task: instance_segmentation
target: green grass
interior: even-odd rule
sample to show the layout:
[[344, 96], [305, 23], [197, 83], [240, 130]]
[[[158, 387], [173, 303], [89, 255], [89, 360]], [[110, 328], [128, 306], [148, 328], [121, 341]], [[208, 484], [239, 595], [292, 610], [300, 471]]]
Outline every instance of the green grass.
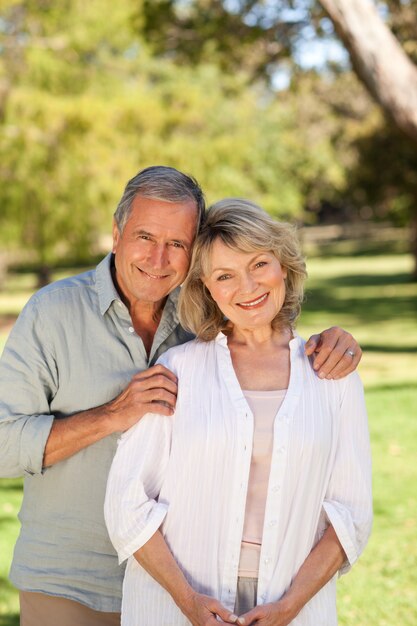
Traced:
[[17, 593], [8, 581], [8, 570], [12, 558], [13, 548], [15, 542], [18, 534], [19, 526], [17, 520], [17, 514], [19, 509], [22, 496], [22, 480], [1, 479], [0, 482], [0, 626], [13, 626], [18, 624], [18, 613], [19, 609]]
[[338, 584], [338, 605], [341, 625], [370, 626], [414, 626], [417, 622], [417, 545], [416, 541], [417, 527], [417, 495], [415, 487], [417, 480], [416, 450], [417, 434], [417, 423], [415, 416], [417, 394], [416, 387], [407, 385], [394, 387], [375, 387], [367, 391], [367, 402], [370, 424], [373, 456], [374, 496], [374, 526], [370, 542], [362, 557], [349, 575], [342, 578]]
[[[321, 260], [314, 258], [308, 261], [309, 275], [307, 297], [299, 327], [303, 337], [337, 323], [352, 332], [366, 351], [359, 369], [365, 385], [373, 451], [375, 520], [372, 537], [365, 553], [350, 573], [338, 582], [339, 619], [341, 626], [415, 626], [417, 622], [417, 453], [417, 284], [409, 280], [413, 260], [407, 255], [379, 256], [332, 257]], [[0, 484], [0, 626], [16, 626], [18, 606], [16, 593], [7, 582], [7, 574], [18, 527], [16, 515], [21, 497], [21, 481], [2, 480]], [[8, 282], [5, 290], [0, 296], [0, 319], [15, 315], [34, 287], [34, 278], [23, 275]], [[0, 333], [0, 349], [7, 333]]]

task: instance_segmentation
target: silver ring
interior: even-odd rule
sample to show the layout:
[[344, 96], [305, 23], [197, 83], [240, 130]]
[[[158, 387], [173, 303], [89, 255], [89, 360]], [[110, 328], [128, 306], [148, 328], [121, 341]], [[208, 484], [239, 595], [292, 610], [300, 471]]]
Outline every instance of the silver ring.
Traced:
[[355, 356], [355, 352], [349, 349], [347, 351], [346, 349], [346, 354], [347, 354], [353, 358]]

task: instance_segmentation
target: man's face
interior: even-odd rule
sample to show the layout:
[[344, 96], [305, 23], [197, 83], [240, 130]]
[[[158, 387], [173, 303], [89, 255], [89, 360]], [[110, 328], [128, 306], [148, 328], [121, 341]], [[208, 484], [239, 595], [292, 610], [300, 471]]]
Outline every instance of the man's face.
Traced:
[[134, 306], [136, 302], [162, 304], [167, 295], [184, 281], [189, 267], [191, 251], [197, 228], [197, 207], [193, 200], [175, 203], [136, 196], [133, 202], [131, 213], [122, 233], [119, 232], [117, 225], [113, 223], [113, 246], [112, 250], [115, 255], [116, 279], [118, 288], [129, 307]]

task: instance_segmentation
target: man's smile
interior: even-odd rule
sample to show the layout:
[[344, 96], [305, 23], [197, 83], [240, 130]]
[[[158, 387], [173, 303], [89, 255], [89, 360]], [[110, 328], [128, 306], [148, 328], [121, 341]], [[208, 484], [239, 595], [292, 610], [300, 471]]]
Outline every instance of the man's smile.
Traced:
[[156, 275], [146, 271], [140, 268], [137, 268], [139, 271], [147, 277], [154, 280], [159, 280], [164, 279], [169, 277], [169, 274], [160, 275]]

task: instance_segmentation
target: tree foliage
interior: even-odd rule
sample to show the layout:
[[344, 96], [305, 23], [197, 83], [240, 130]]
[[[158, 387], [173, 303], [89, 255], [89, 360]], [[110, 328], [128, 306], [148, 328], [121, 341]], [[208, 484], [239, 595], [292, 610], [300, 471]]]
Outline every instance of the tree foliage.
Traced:
[[94, 0], [88, 4], [75, 0], [44, 0], [40, 2], [8, 1], [0, 31], [3, 52], [0, 56], [3, 96], [0, 142], [0, 238], [10, 246], [13, 242], [35, 252], [38, 263], [46, 267], [61, 258], [83, 259], [91, 252], [102, 232], [109, 232], [111, 217], [124, 184], [139, 168], [158, 163], [172, 165], [195, 175], [203, 186], [210, 201], [229, 195], [247, 196], [257, 200], [273, 213], [285, 217], [301, 217], [306, 203], [315, 204], [320, 190], [339, 186], [343, 171], [337, 164], [331, 142], [324, 136], [315, 139], [317, 150], [312, 150], [310, 135], [295, 132], [301, 119], [293, 97], [277, 99], [259, 84], [248, 88], [248, 68], [226, 74], [215, 61], [179, 66], [170, 60], [153, 57], [135, 30], [140, 14], [137, 2], [122, 0], [116, 5], [108, 0]]
[[[157, 0], [145, 3], [142, 29], [149, 37], [156, 52], [179, 61], [194, 63], [206, 55], [220, 56], [224, 67], [231, 70], [239, 64], [247, 69], [253, 80], [262, 78], [271, 84], [274, 74], [283, 62], [292, 67], [292, 90], [304, 94], [310, 102], [312, 98], [301, 87], [306, 84], [305, 67], [308, 60], [296, 53], [301, 39], [314, 32], [316, 37], [333, 38], [336, 30], [349, 51], [354, 69], [372, 96], [383, 108], [389, 119], [384, 120], [367, 105], [357, 118], [353, 94], [347, 94], [344, 103], [334, 103], [334, 96], [350, 70], [346, 63], [322, 73], [319, 88], [329, 106], [327, 120], [322, 117], [324, 129], [334, 118], [331, 110], [334, 104], [347, 128], [330, 123], [335, 150], [342, 162], [349, 154], [354, 175], [348, 176], [349, 185], [340, 196], [340, 201], [355, 209], [356, 214], [360, 214], [359, 198], [373, 197], [374, 209], [369, 213], [375, 215], [382, 213], [391, 217], [402, 215], [402, 221], [412, 225], [412, 247], [415, 258], [415, 274], [417, 278], [417, 190], [413, 187], [415, 166], [412, 156], [417, 146], [397, 131], [396, 126], [415, 142], [417, 138], [417, 46], [415, 34], [417, 30], [417, 0], [410, 0], [378, 2], [379, 17], [371, 2], [360, 0], [303, 0], [259, 1], [193, 0], [186, 2]], [[395, 200], [392, 193], [394, 177], [387, 176], [380, 185], [380, 172], [372, 155], [381, 147], [381, 132], [390, 148], [392, 161], [403, 165], [405, 171], [397, 179]], [[211, 9], [219, 16], [215, 31], [200, 27], [200, 19], [208, 19]], [[320, 98], [313, 104], [322, 110]], [[381, 194], [371, 193], [377, 188], [381, 188]], [[369, 121], [378, 117], [379, 125]], [[366, 179], [358, 174], [367, 171]], [[347, 153], [339, 148], [344, 143]], [[304, 108], [304, 100], [300, 100], [300, 108]], [[333, 85], [328, 90], [329, 79]]]
[[[296, 49], [302, 39], [312, 35], [325, 38], [335, 36], [320, 4], [310, 0], [254, 1], [244, 0], [154, 0], [90, 0], [3, 0], [0, 24], [0, 238], [6, 245], [21, 245], [35, 253], [39, 264], [47, 266], [64, 257], [85, 258], [94, 248], [103, 232], [109, 232], [111, 217], [125, 182], [139, 169], [157, 162], [175, 166], [198, 177], [210, 201], [229, 195], [250, 196], [278, 216], [312, 221], [319, 216], [324, 203], [333, 207], [349, 206], [352, 214], [360, 215], [360, 203], [368, 202], [375, 206], [374, 215], [410, 216], [411, 190], [397, 185], [396, 198], [403, 198], [394, 207], [394, 195], [365, 195], [378, 185], [371, 183], [372, 169], [372, 138], [387, 127], [348, 67], [332, 67], [325, 71], [306, 70]], [[415, 0], [406, 3], [384, 2], [386, 18], [409, 55], [414, 55]], [[271, 85], [280, 62], [291, 68], [290, 88], [276, 93]], [[415, 166], [409, 157], [399, 160], [407, 170]], [[400, 141], [394, 141], [389, 149], [400, 150]]]

